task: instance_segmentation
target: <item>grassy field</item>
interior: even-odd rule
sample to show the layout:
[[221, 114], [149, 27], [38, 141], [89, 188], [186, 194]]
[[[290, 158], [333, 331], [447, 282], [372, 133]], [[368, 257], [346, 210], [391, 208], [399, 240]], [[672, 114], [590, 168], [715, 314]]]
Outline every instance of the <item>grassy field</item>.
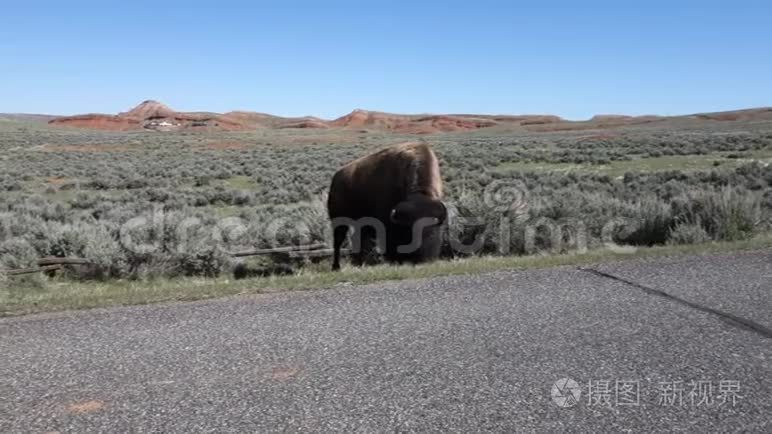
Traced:
[[[294, 244], [329, 243], [330, 234], [323, 201], [332, 175], [341, 165], [368, 152], [412, 139], [429, 142], [439, 157], [452, 219], [445, 235], [444, 257], [449, 261], [471, 260], [507, 252], [502, 265], [536, 253], [567, 254], [584, 249], [597, 250], [608, 237], [618, 244], [642, 247], [744, 242], [772, 228], [772, 121], [734, 122], [688, 120], [633, 126], [601, 131], [533, 132], [495, 128], [465, 133], [412, 136], [374, 131], [289, 129], [242, 132], [107, 132], [52, 128], [40, 123], [10, 121], [0, 123], [0, 271], [34, 266], [37, 258], [51, 256], [86, 257], [96, 265], [72, 270], [53, 279], [43, 276], [16, 278], [0, 274], [0, 295], [5, 311], [45, 310], [28, 306], [78, 307], [209, 296], [210, 289], [233, 277], [233, 271], [242, 261], [233, 259], [227, 252]], [[342, 278], [313, 273], [330, 265], [292, 264], [298, 276], [227, 284], [223, 294], [241, 291], [233, 288], [306, 287], [316, 280], [321, 286]], [[457, 262], [446, 262], [410, 270], [384, 267], [350, 272], [357, 276], [443, 272], [460, 267]], [[243, 264], [255, 270], [270, 270], [275, 264], [263, 259]], [[475, 251], [459, 251], [453, 243], [468, 244], [480, 240]], [[40, 288], [21, 297], [18, 288]], [[75, 287], [93, 294], [80, 297]], [[479, 264], [497, 264], [496, 260], [484, 259]]]

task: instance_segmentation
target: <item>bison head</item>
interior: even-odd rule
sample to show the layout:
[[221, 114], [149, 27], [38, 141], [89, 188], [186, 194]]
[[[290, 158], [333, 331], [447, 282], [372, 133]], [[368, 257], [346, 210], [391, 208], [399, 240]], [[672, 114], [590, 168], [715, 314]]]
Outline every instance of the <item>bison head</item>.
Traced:
[[447, 219], [447, 210], [445, 206], [441, 201], [425, 195], [411, 195], [406, 200], [399, 203], [391, 210], [390, 217], [391, 222], [403, 226], [411, 226], [421, 219], [430, 219], [428, 222], [430, 226], [441, 225]]

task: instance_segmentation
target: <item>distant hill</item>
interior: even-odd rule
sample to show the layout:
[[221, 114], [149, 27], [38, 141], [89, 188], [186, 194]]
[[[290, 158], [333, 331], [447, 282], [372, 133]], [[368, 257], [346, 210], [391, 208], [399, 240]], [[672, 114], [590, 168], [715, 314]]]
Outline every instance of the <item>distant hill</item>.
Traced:
[[457, 115], [404, 115], [362, 110], [358, 109], [346, 115], [332, 121], [328, 124], [336, 127], [347, 128], [364, 128], [406, 133], [421, 134], [439, 132], [465, 131], [495, 126], [497, 122], [487, 119], [476, 117]]
[[159, 102], [152, 100], [146, 100], [127, 112], [123, 112], [116, 115], [102, 114], [88, 114], [59, 117], [49, 121], [50, 125], [80, 128], [119, 131], [149, 129], [164, 131], [187, 129], [243, 130], [252, 128], [249, 124], [214, 113], [194, 113], [178, 112]]
[[11, 113], [0, 113], [0, 120], [15, 121], [38, 122], [44, 123], [56, 118], [58, 117], [53, 115], [35, 114]]
[[772, 107], [765, 108], [759, 108], [721, 112], [707, 113], [693, 115], [690, 117], [710, 120], [725, 121], [752, 120], [772, 120]]
[[735, 121], [772, 121], [772, 107], [757, 108], [711, 113], [703, 113], [675, 116], [663, 116], [651, 115], [637, 116], [615, 115], [597, 115], [586, 121], [566, 121], [545, 125], [536, 125], [526, 128], [530, 131], [537, 132], [565, 131], [607, 129], [626, 126], [683, 121], [714, 121], [718, 122]]
[[130, 110], [116, 115], [104, 114], [88, 114], [58, 117], [41, 115], [2, 115], [15, 117], [20, 120], [36, 120], [57, 126], [118, 131], [141, 130], [145, 129], [163, 131], [188, 130], [207, 130], [242, 131], [260, 129], [282, 129], [289, 128], [322, 129], [335, 128], [378, 131], [411, 134], [424, 134], [469, 131], [495, 127], [540, 132], [603, 129], [675, 120], [729, 121], [744, 120], [772, 120], [772, 108], [761, 108], [680, 116], [631, 116], [612, 114], [597, 115], [586, 121], [569, 121], [553, 115], [491, 115], [469, 114], [397, 114], [357, 109], [334, 120], [325, 120], [311, 116], [299, 117], [283, 117], [262, 113], [243, 111], [233, 111], [222, 114], [206, 112], [178, 112], [157, 101], [147, 100]]
[[222, 114], [178, 112], [157, 101], [147, 100], [130, 110], [116, 115], [102, 114], [88, 114], [60, 117], [50, 120], [50, 124], [57, 126], [121, 131], [147, 129], [166, 131], [185, 129], [208, 129], [232, 131], [257, 129], [312, 128], [320, 129], [335, 128], [377, 130], [413, 134], [425, 134], [443, 132], [468, 131], [500, 125], [532, 125], [563, 122], [560, 117], [541, 115], [527, 116], [450, 114], [423, 114], [405, 115], [363, 110], [358, 109], [337, 119], [329, 121], [310, 116], [290, 118], [261, 113], [242, 111], [234, 111]]

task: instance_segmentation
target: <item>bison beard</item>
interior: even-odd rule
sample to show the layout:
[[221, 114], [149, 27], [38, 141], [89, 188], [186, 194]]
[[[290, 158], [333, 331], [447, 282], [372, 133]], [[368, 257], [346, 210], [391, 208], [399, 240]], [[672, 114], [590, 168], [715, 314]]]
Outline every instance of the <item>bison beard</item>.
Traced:
[[370, 251], [378, 244], [386, 260], [392, 262], [422, 262], [438, 257], [441, 245], [441, 232], [440, 227], [447, 217], [447, 211], [442, 202], [442, 185], [437, 158], [426, 144], [407, 143], [394, 146], [356, 160], [344, 166], [333, 177], [328, 200], [328, 211], [333, 226], [334, 248], [333, 270], [340, 269], [340, 249], [350, 229], [354, 229], [352, 248], [352, 263], [361, 265]]

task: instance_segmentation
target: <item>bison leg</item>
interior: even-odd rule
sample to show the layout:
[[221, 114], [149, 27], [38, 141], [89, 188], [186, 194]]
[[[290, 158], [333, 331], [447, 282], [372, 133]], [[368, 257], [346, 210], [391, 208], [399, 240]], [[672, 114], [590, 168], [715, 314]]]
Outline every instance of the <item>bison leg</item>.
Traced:
[[349, 229], [348, 226], [340, 225], [333, 228], [333, 249], [334, 249], [332, 270], [336, 271], [340, 270], [340, 253], [342, 245], [344, 242]]
[[[414, 234], [409, 234], [406, 230], [399, 231], [395, 231], [398, 235], [394, 237], [392, 244], [392, 249], [390, 257], [390, 261], [400, 264], [407, 262], [414, 263], [431, 262], [439, 257], [443, 241], [442, 227], [438, 226], [424, 228], [420, 233]], [[419, 238], [414, 241], [415, 236]]]
[[372, 227], [367, 226], [363, 226], [355, 229], [354, 234], [354, 239], [352, 245], [352, 264], [356, 266], [370, 265], [372, 261], [371, 259], [374, 253], [376, 232]]
[[387, 261], [393, 263], [402, 263], [404, 255], [400, 254], [398, 250], [399, 246], [409, 243], [409, 231], [397, 225], [390, 225], [387, 230], [387, 238], [385, 255], [384, 256]]
[[423, 240], [419, 252], [418, 262], [427, 262], [435, 260], [440, 256], [443, 240], [442, 226], [434, 226], [436, 227], [425, 228], [423, 234]]

